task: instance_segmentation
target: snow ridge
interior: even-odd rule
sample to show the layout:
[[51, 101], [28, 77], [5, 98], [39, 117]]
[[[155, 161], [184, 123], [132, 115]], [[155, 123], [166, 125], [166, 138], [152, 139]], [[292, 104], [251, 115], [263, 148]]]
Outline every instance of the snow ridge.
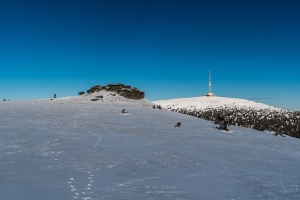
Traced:
[[213, 97], [201, 96], [203, 97], [181, 98], [164, 100], [154, 101], [152, 102], [157, 105], [161, 105], [163, 108], [174, 109], [180, 108], [191, 109], [198, 109], [203, 110], [207, 108], [215, 108], [219, 107], [234, 108], [245, 108], [258, 109], [256, 110], [263, 109], [278, 110], [278, 111], [283, 109], [275, 107], [274, 106], [270, 106], [265, 104], [247, 100], [246, 99], [232, 98], [223, 97], [211, 96]]

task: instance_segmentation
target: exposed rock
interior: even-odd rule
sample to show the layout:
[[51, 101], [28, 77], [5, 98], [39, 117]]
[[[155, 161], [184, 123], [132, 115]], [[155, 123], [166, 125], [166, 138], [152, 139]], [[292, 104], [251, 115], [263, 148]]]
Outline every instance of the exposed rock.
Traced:
[[129, 112], [124, 111], [126, 110], [124, 109], [120, 112], [123, 114], [127, 114]]
[[173, 127], [180, 128], [181, 124], [181, 122], [177, 122], [175, 126]]
[[155, 106], [157, 105], [153, 105], [152, 108], [155, 109], [160, 109], [161, 111], [162, 107], [159, 105]]
[[131, 88], [131, 86], [128, 86], [123, 84], [117, 83], [119, 84], [110, 84], [101, 87], [100, 85], [94, 86], [91, 89], [87, 90], [88, 94], [89, 94], [103, 90], [114, 92], [126, 98], [131, 99], [143, 99], [144, 97], [145, 92], [141, 91], [136, 88]]
[[82, 92], [78, 92], [79, 95], [81, 96], [85, 94], [85, 92], [83, 90]]
[[227, 126], [227, 122], [225, 121], [223, 121], [221, 122], [219, 127], [217, 127], [217, 129], [222, 130], [224, 130], [228, 132], [229, 130]]
[[103, 96], [101, 94], [100, 96], [96, 96], [96, 98], [95, 99], [91, 99], [91, 101], [96, 101], [103, 100]]
[[96, 85], [98, 86], [93, 86], [91, 89], [87, 90], [87, 93], [90, 94], [92, 93], [101, 91], [102, 89], [100, 85]]

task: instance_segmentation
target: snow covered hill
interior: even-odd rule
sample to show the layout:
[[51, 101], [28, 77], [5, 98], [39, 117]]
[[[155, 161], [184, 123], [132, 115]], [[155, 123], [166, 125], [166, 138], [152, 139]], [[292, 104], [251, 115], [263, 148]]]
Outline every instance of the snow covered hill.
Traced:
[[186, 98], [155, 101], [154, 103], [171, 111], [189, 115], [215, 122], [217, 124], [219, 124], [221, 129], [228, 130], [227, 125], [232, 125], [255, 129], [261, 131], [268, 131], [275, 132], [275, 134], [283, 135], [285, 134], [293, 137], [300, 138], [300, 113], [255, 102], [243, 99], [219, 97], [213, 97], [201, 96], [203, 97]]
[[[121, 96], [115, 92], [105, 91], [107, 90], [101, 90], [103, 91], [96, 92], [89, 94], [85, 94], [80, 96], [68, 97], [59, 98], [51, 99], [51, 101], [58, 103], [89, 103], [92, 101], [97, 102], [119, 104], [129, 104], [136, 105], [149, 106], [153, 105], [153, 103], [146, 99], [139, 99], [139, 100], [124, 98], [126, 97]], [[49, 99], [44, 99], [44, 101], [49, 101]]]
[[155, 101], [152, 103], [159, 105], [160, 105], [164, 108], [177, 109], [177, 108], [194, 109], [198, 109], [203, 110], [209, 108], [216, 108], [220, 107], [233, 108], [242, 108], [249, 109], [247, 108], [256, 109], [262, 109], [279, 110], [283, 110], [280, 108], [278, 108], [261, 103], [253, 102], [255, 101], [250, 101], [245, 99], [231, 98], [212, 96], [214, 97], [200, 96], [202, 97], [184, 98], [171, 99], [165, 100]]
[[[182, 200], [191, 199], [296, 199], [300, 199], [300, 140], [289, 137], [279, 137], [267, 132], [262, 132], [240, 127], [230, 127], [230, 132], [218, 131], [213, 123], [190, 116], [168, 111], [151, 108], [152, 103], [146, 100], [129, 100], [109, 92], [101, 91], [92, 95], [73, 97], [28, 101], [20, 101], [0, 102], [0, 199], [19, 200], [58, 200], [81, 199], [107, 200], [174, 199]], [[181, 122], [181, 128], [173, 128], [177, 122]], [[121, 109], [126, 109], [129, 114], [121, 114]]]

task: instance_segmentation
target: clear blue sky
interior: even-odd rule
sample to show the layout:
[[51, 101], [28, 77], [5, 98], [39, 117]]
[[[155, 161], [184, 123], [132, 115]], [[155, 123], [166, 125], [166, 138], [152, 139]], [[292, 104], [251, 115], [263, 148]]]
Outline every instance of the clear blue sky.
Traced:
[[146, 98], [153, 100], [199, 96], [207, 92], [207, 72], [211, 69], [213, 85], [212, 90], [216, 95], [249, 99], [289, 109], [300, 110], [300, 1], [279, 0], [197, 0], [193, 1], [181, 0], [33, 0], [0, 0], [0, 88], [1, 98], [16, 100], [27, 99], [50, 98], [56, 92], [58, 97], [67, 96], [76, 96], [79, 91], [84, 91], [97, 84], [122, 83], [136, 87], [146, 92]]

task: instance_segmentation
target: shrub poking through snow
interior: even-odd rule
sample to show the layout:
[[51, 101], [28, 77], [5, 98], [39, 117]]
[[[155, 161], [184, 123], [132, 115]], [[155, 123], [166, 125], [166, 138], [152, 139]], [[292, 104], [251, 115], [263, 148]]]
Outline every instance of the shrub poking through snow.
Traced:
[[155, 109], [160, 109], [161, 111], [162, 107], [159, 105], [153, 105], [152, 108]]
[[181, 124], [181, 122], [177, 122], [175, 126], [173, 127], [177, 128], [180, 128]]
[[229, 130], [227, 126], [227, 122], [226, 121], [222, 121], [219, 126], [218, 128], [217, 126], [217, 129], [222, 130], [224, 130], [228, 132]]

